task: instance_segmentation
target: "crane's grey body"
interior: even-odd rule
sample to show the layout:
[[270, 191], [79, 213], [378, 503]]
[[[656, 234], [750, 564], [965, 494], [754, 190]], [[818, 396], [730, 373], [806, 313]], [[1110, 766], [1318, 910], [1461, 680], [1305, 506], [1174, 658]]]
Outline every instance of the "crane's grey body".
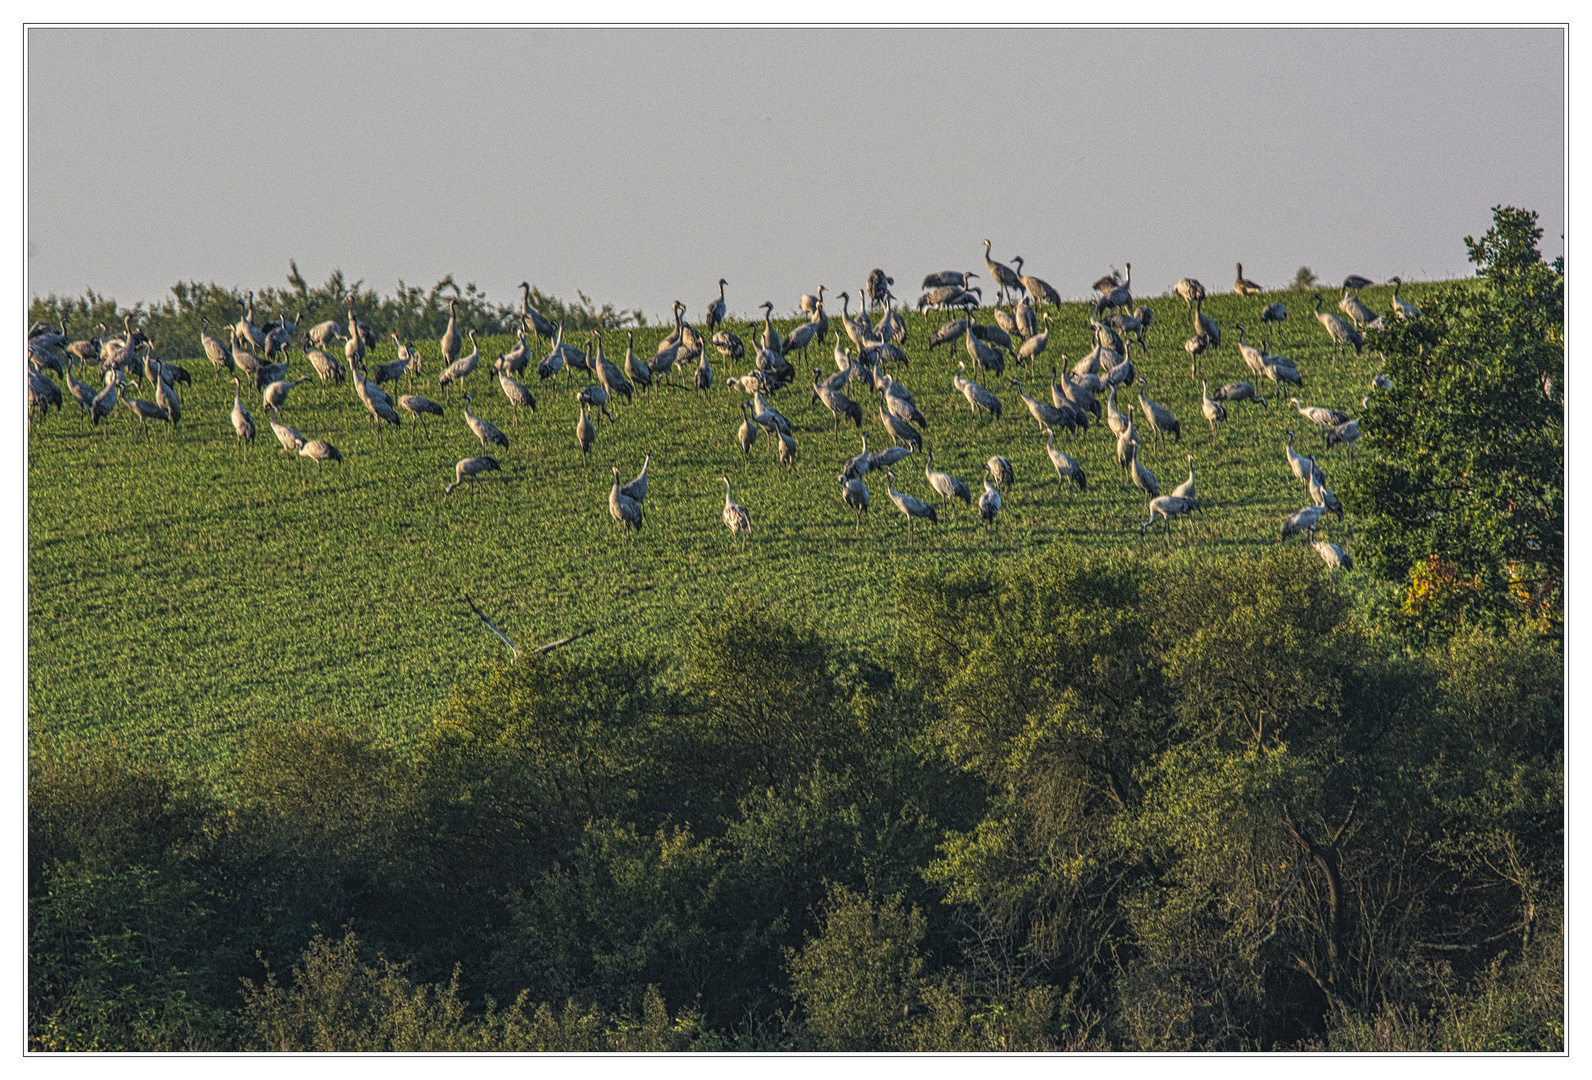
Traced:
[[461, 406], [465, 420], [480, 442], [484, 451], [488, 442], [507, 448], [509, 444], [507, 437], [498, 428], [482, 418], [474, 415], [469, 410], [468, 405], [473, 399], [471, 395], [465, 394], [463, 400], [465, 404]]
[[979, 519], [985, 524], [986, 528], [993, 526], [1002, 507], [1002, 498], [998, 490], [992, 486], [988, 478], [983, 478], [983, 485], [984, 490], [979, 498], [977, 506]]
[[971, 496], [966, 484], [946, 472], [933, 470], [933, 450], [929, 449], [927, 456], [925, 472], [926, 479], [932, 489], [941, 496], [942, 500], [959, 499], [966, 505], [971, 505]]
[[907, 518], [909, 533], [909, 545], [912, 541], [912, 523], [914, 519], [921, 518], [926, 519], [932, 523], [938, 523], [938, 517], [934, 507], [912, 496], [897, 491], [893, 488], [894, 472], [886, 472], [887, 492], [891, 500]]
[[[1180, 424], [1165, 407], [1146, 397], [1141, 390], [1137, 401], [1151, 429], [1160, 439], [1170, 432], [1179, 443], [1181, 439]], [[1141, 387], [1147, 386], [1147, 380], [1141, 377], [1138, 382]]]
[[467, 479], [472, 480], [471, 491], [475, 493], [475, 484], [472, 479], [483, 472], [501, 469], [500, 464], [495, 458], [488, 456], [478, 456], [460, 460], [455, 467], [455, 481], [444, 486], [444, 496], [448, 495]]
[[725, 502], [721, 516], [724, 523], [733, 535], [750, 535], [752, 531], [752, 519], [748, 509], [732, 501], [730, 483], [727, 478], [722, 476], [718, 479], [726, 485]]
[[[986, 388], [975, 382], [958, 375], [953, 375], [953, 385], [969, 403], [971, 412], [975, 415], [980, 411], [988, 412], [998, 419], [1002, 416], [1003, 406], [1000, 400]], [[965, 373], [965, 364], [959, 360], [959, 370]]]
[[1053, 445], [1054, 434], [1052, 431], [1047, 440], [1047, 454], [1058, 476], [1058, 481], [1069, 481], [1080, 490], [1087, 490], [1087, 478], [1079, 462]]
[[642, 503], [628, 494], [621, 488], [618, 467], [612, 467], [613, 482], [609, 498], [609, 511], [612, 518], [624, 528], [639, 532], [643, 522]]
[[869, 509], [871, 497], [868, 487], [859, 477], [849, 477], [842, 473], [837, 479], [841, 486], [843, 502], [854, 511], [855, 527], [854, 531], [860, 531], [860, 516]]

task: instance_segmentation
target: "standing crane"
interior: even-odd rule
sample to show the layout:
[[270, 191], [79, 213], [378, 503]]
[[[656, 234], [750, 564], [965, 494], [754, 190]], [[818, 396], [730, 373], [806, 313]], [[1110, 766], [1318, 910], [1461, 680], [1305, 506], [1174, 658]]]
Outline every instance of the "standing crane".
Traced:
[[[989, 478], [985, 477], [982, 481], [984, 490], [978, 501], [978, 516], [987, 529], [993, 526], [1002, 507], [1003, 501], [999, 491], [992, 486]], [[986, 462], [986, 471], [988, 466]]]
[[820, 381], [821, 368], [813, 367], [813, 394], [832, 413], [834, 420], [833, 434], [837, 434], [842, 418], [852, 420], [857, 428], [861, 429], [863, 418], [861, 408], [847, 396], [836, 389]]
[[1207, 420], [1214, 435], [1216, 422], [1224, 422], [1227, 418], [1227, 411], [1222, 403], [1210, 397], [1206, 380], [1201, 380], [1202, 400], [1201, 408], [1202, 414]]
[[590, 450], [596, 440], [596, 429], [587, 416], [585, 402], [579, 404], [580, 411], [576, 429], [576, 438], [582, 456], [583, 464], [587, 461]]
[[351, 294], [347, 299], [349, 316], [349, 333], [345, 343], [345, 358], [351, 363], [363, 361], [366, 351], [366, 345], [364, 336], [360, 331], [355, 317], [353, 305], [355, 297]]
[[1362, 329], [1376, 318], [1375, 313], [1361, 301], [1345, 286], [1342, 291], [1338, 307], [1354, 324], [1357, 329]]
[[1165, 536], [1169, 545], [1170, 518], [1188, 513], [1198, 507], [1193, 497], [1186, 498], [1173, 495], [1152, 498], [1148, 506], [1151, 517], [1141, 525], [1141, 540], [1145, 535], [1147, 530], [1153, 523], [1157, 514], [1161, 516], [1166, 529]]
[[1065, 480], [1069, 481], [1081, 491], [1087, 491], [1087, 479], [1080, 463], [1053, 445], [1054, 433], [1051, 431], [1047, 440], [1047, 454], [1058, 476], [1058, 482]]
[[1312, 546], [1317, 553], [1329, 567], [1329, 571], [1333, 569], [1341, 569], [1347, 572], [1353, 569], [1353, 558], [1336, 545], [1328, 541], [1322, 540], [1312, 540]]
[[429, 433], [424, 416], [428, 414], [440, 416], [444, 415], [444, 410], [442, 406], [422, 396], [416, 395], [403, 395], [398, 400], [398, 405], [409, 413], [416, 420], [420, 422], [424, 434], [429, 440]]
[[727, 283], [726, 279], [721, 278], [718, 282], [719, 290], [719, 295], [717, 299], [710, 302], [707, 306], [704, 324], [705, 330], [711, 335], [717, 326], [725, 321], [727, 310], [724, 294], [724, 290]]
[[932, 489], [944, 500], [955, 498], [960, 499], [966, 505], [971, 505], [971, 496], [968, 488], [963, 482], [947, 473], [933, 470], [933, 451], [931, 447], [927, 455], [925, 473], [926, 479]]
[[1050, 404], [1031, 398], [1022, 391], [1020, 380], [1014, 378], [1010, 381], [1037, 425], [1041, 433], [1052, 432], [1055, 426], [1064, 425], [1070, 430], [1075, 430], [1075, 425], [1070, 415]]
[[985, 238], [982, 242], [985, 249], [985, 262], [993, 280], [998, 283], [1000, 302], [1004, 302], [1007, 291], [1017, 291], [1023, 288], [1017, 275], [1009, 266], [994, 261], [991, 256], [991, 242]]
[[980, 410], [990, 413], [997, 419], [1001, 418], [1003, 411], [1003, 404], [995, 395], [979, 384], [963, 377], [966, 370], [964, 362], [958, 361], [959, 371], [963, 374], [953, 375], [953, 387], [961, 393], [969, 403], [971, 412], [976, 416]]
[[1402, 285], [1402, 279], [1396, 276], [1389, 279], [1389, 283], [1395, 286], [1391, 302], [1392, 309], [1399, 319], [1412, 320], [1421, 318], [1423, 314], [1419, 308], [1402, 300], [1399, 295], [1399, 291]]
[[[231, 419], [237, 438], [242, 444], [245, 457], [248, 445], [253, 439], [255, 435], [255, 425], [251, 414], [241, 403], [239, 381], [235, 376], [233, 380], [235, 387], [235, 401], [231, 413]], [[114, 394], [111, 400], [114, 402]]]
[[644, 457], [643, 465], [637, 477], [632, 481], [621, 486], [620, 490], [622, 494], [633, 500], [639, 505], [644, 503], [648, 489], [648, 471], [650, 464], [650, 460], [653, 455], [652, 451], [647, 451]]
[[854, 533], [860, 533], [860, 519], [862, 514], [870, 508], [870, 493], [865, 483], [859, 478], [849, 478], [843, 473], [837, 478], [841, 486], [843, 502], [854, 511], [855, 526]]
[[909, 533], [908, 543], [912, 544], [912, 523], [914, 518], [923, 518], [933, 523], [938, 523], [937, 514], [934, 507], [912, 496], [897, 491], [893, 488], [894, 472], [886, 472], [887, 492], [891, 500], [907, 518]]
[[639, 532], [642, 526], [643, 519], [641, 503], [621, 490], [618, 466], [612, 467], [613, 482], [609, 498], [609, 511], [614, 520], [626, 529]]
[[1152, 499], [1159, 496], [1159, 485], [1154, 473], [1142, 464], [1138, 459], [1137, 454], [1133, 452], [1129, 463], [1132, 470], [1132, 482]]
[[230, 371], [236, 370], [231, 348], [225, 343], [208, 334], [208, 321], [201, 317], [201, 345], [207, 357], [213, 365], [218, 382], [223, 369]]
[[1051, 318], [1051, 313], [1045, 312], [1039, 317], [1045, 323], [1045, 329], [1031, 334], [1027, 337], [1017, 351], [1016, 358], [1019, 365], [1028, 366], [1032, 360], [1045, 351], [1048, 344]]
[[504, 395], [514, 408], [515, 423], [517, 423], [521, 408], [527, 406], [535, 413], [537, 406], [535, 396], [522, 384], [510, 377], [505, 367], [500, 366], [498, 372], [499, 384]]
[[1284, 521], [1281, 530], [1281, 538], [1284, 542], [1289, 536], [1301, 533], [1307, 533], [1313, 537], [1313, 532], [1318, 521], [1324, 511], [1321, 506], [1310, 506], [1291, 513]]
[[317, 475], [318, 477], [323, 461], [334, 460], [340, 463], [344, 461], [342, 454], [333, 444], [324, 440], [315, 439], [308, 442], [300, 449], [299, 454], [317, 462]]
[[[119, 370], [113, 369], [107, 376], [106, 386], [94, 397], [90, 409], [91, 426], [97, 427], [101, 420], [107, 419], [113, 412], [118, 399], [122, 376]], [[246, 440], [253, 440], [253, 423], [246, 409], [242, 409], [240, 401], [235, 404], [233, 418], [235, 428], [239, 428], [239, 410], [246, 424], [247, 435], [240, 429], [238, 433], [239, 438], [245, 440], [245, 454], [246, 452]]]
[[498, 428], [487, 421], [470, 413], [468, 405], [474, 399], [467, 393], [462, 397], [465, 404], [461, 406], [465, 420], [480, 442], [484, 451], [488, 441], [507, 449], [509, 445], [507, 437]]
[[[1179, 443], [1181, 439], [1180, 424], [1165, 407], [1146, 397], [1141, 389], [1138, 398], [1138, 403], [1153, 432], [1162, 440], [1167, 433], [1174, 435]], [[1139, 387], [1147, 387], [1147, 379], [1142, 376], [1138, 381]]]
[[636, 360], [633, 347], [634, 330], [628, 332], [626, 354], [624, 360], [624, 374], [629, 381], [643, 390], [650, 390], [653, 385], [653, 375], [649, 367]]
[[1352, 345], [1357, 356], [1363, 348], [1363, 336], [1342, 319], [1328, 312], [1322, 312], [1323, 299], [1319, 293], [1314, 296], [1315, 306], [1314, 315], [1327, 332], [1334, 345], [1334, 360], [1340, 356], [1342, 344]]
[[842, 474], [846, 479], [858, 479], [867, 474], [871, 466], [871, 456], [867, 447], [867, 431], [861, 431], [861, 438], [862, 448], [860, 454], [848, 460], [843, 467]]
[[985, 471], [989, 473], [998, 487], [1009, 487], [1013, 482], [1014, 474], [1011, 462], [1003, 456], [996, 455], [989, 458], [985, 464]]
[[1305, 406], [1295, 397], [1290, 397], [1289, 402], [1294, 405], [1299, 413], [1323, 429], [1332, 428], [1348, 422], [1349, 418], [1346, 414], [1334, 409], [1320, 406]]
[[1193, 500], [1196, 495], [1196, 486], [1194, 472], [1192, 464], [1193, 457], [1190, 453], [1186, 458], [1189, 470], [1188, 477], [1174, 488], [1172, 492], [1173, 496]]
[[760, 427], [754, 423], [747, 413], [747, 404], [744, 400], [738, 403], [743, 419], [736, 436], [737, 442], [745, 457], [749, 460], [751, 450], [760, 435]]
[[527, 282], [522, 282], [520, 287], [522, 291], [522, 304], [521, 317], [522, 325], [529, 327], [533, 334], [540, 340], [552, 340], [554, 336], [554, 327], [548, 319], [530, 305], [531, 285]]
[[1017, 265], [1016, 276], [1018, 281], [1036, 305], [1046, 303], [1060, 307], [1060, 294], [1048, 283], [1036, 277], [1025, 275], [1023, 271], [1023, 257], [1014, 255], [1013, 262]]
[[311, 342], [306, 338], [305, 345], [305, 355], [321, 382], [321, 400], [325, 400], [325, 387], [328, 382], [341, 384], [345, 377], [344, 367], [334, 357], [316, 348], [311, 347]]
[[462, 383], [477, 367], [480, 355], [473, 328], [467, 332], [472, 344], [472, 352], [456, 360], [451, 360], [439, 375], [439, 387], [447, 387], [455, 381]]
[[722, 476], [718, 479], [725, 484], [726, 489], [724, 506], [722, 512], [722, 520], [733, 536], [739, 534], [750, 535], [752, 531], [752, 518], [747, 508], [733, 502], [731, 498], [731, 488], [729, 480]]
[[[445, 367], [454, 363], [458, 358], [462, 340], [457, 327], [456, 312], [456, 299], [449, 299], [450, 316], [447, 326], [439, 342], [443, 362]], [[350, 319], [352, 325], [352, 313]]]

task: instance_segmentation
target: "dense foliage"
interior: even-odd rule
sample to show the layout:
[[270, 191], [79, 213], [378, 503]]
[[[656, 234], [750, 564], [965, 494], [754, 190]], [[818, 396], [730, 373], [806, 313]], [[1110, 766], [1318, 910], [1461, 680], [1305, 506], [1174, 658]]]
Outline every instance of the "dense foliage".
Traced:
[[115, 747], [40, 740], [30, 764], [30, 1044], [37, 1049], [1544, 1049], [1562, 1046], [1562, 668], [1557, 645], [1525, 627], [1470, 627], [1415, 653], [1358, 619], [1310, 552], [1216, 561], [1127, 560], [1055, 548], [1029, 568], [898, 576], [899, 633], [892, 651], [863, 655], [765, 610], [736, 608], [682, 631], [683, 667], [596, 639], [482, 670], [456, 690], [417, 749], [399, 751], [339, 718], [258, 728], [224, 795]]
[[1404, 585], [1403, 617], [1421, 632], [1447, 632], [1464, 621], [1509, 619], [1525, 610], [1556, 631], [1562, 616], [1564, 562], [1563, 257], [1545, 264], [1536, 245], [1542, 234], [1533, 212], [1495, 206], [1493, 227], [1478, 241], [1465, 238], [1471, 261], [1478, 267], [1479, 286], [1454, 284], [1422, 299], [1422, 319], [1395, 321], [1374, 342], [1386, 355], [1392, 390], [1372, 398], [1361, 419], [1360, 465], [1344, 491], [1347, 506], [1366, 522], [1357, 553], [1374, 572]]

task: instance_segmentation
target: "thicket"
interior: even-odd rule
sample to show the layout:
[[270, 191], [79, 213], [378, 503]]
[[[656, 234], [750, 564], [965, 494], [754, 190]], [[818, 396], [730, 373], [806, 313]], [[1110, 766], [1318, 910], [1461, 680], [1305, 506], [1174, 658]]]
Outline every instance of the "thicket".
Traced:
[[900, 635], [887, 656], [844, 651], [792, 619], [737, 608], [684, 631], [684, 667], [595, 640], [510, 664], [487, 663], [439, 712], [418, 749], [403, 754], [332, 718], [258, 731], [224, 796], [110, 746], [41, 741], [29, 765], [29, 1044], [36, 1049], [896, 1049], [1548, 1049], [1562, 1046], [1562, 668], [1558, 643], [1526, 623], [1469, 627], [1413, 647], [1360, 621], [1309, 552], [1189, 566], [1059, 551], [1021, 572], [962, 571], [897, 579]]

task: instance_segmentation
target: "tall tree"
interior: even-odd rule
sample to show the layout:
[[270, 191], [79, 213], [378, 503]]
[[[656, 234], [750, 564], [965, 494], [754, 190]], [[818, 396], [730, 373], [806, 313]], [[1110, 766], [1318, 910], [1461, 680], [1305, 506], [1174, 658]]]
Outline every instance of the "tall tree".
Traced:
[[1562, 616], [1563, 542], [1563, 258], [1544, 264], [1536, 245], [1542, 234], [1534, 212], [1495, 206], [1493, 226], [1480, 240], [1464, 240], [1480, 279], [1422, 296], [1423, 316], [1392, 320], [1374, 344], [1385, 354], [1392, 391], [1373, 395], [1361, 419], [1360, 457], [1345, 489], [1345, 504], [1367, 522], [1358, 553], [1374, 573], [1405, 586], [1401, 615], [1419, 633], [1445, 633], [1462, 622], [1494, 622], [1530, 615], [1556, 628]]

